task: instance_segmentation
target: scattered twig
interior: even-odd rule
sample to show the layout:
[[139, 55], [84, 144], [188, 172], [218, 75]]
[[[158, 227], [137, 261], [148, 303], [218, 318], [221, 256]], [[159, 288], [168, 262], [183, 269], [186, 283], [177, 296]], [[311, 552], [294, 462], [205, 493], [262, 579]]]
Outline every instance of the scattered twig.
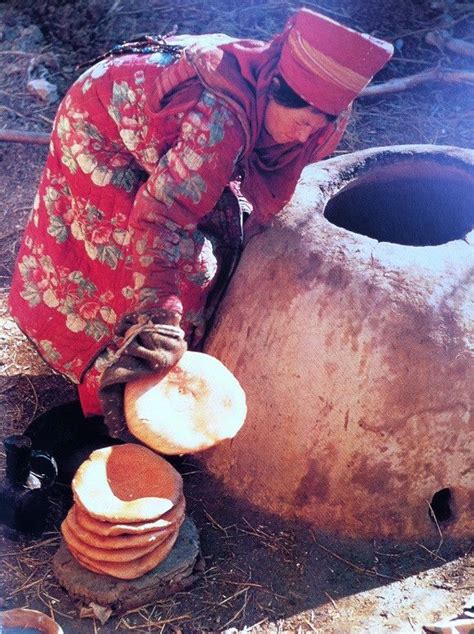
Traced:
[[[50, 134], [46, 133], [33, 132], [20, 130], [8, 129], [2, 129], [0, 132], [0, 141], [7, 142], [12, 142], [36, 144], [46, 145], [49, 144], [50, 138]], [[7, 109], [22, 117], [26, 117], [24, 115], [4, 106], [0, 106]], [[45, 118], [41, 114], [40, 117]]]
[[403, 557], [414, 551], [410, 551], [398, 553], [391, 553], [380, 551], [374, 551], [376, 555], [378, 555], [388, 557], [394, 557], [396, 558]]
[[243, 593], [248, 591], [250, 587], [246, 586], [245, 586], [229, 597], [228, 597], [216, 605], [221, 606], [227, 603]]
[[313, 533], [311, 532], [312, 537], [315, 544], [320, 548], [335, 558], [341, 561], [347, 565], [351, 567], [360, 573], [383, 578], [391, 580], [398, 580], [398, 578], [382, 574], [370, 569], [365, 568], [346, 559], [319, 543], [316, 539]]
[[[25, 548], [22, 548], [22, 553], [36, 549], [57, 541], [60, 537], [59, 534], [58, 536], [47, 539], [37, 543]], [[19, 552], [10, 551], [12, 552], [2, 553], [2, 557], [9, 556], [17, 556]]]
[[450, 71], [437, 68], [433, 68], [416, 74], [389, 80], [385, 82], [369, 86], [363, 90], [360, 97], [370, 97], [397, 92], [403, 91], [423, 83], [434, 81], [438, 81], [452, 83], [474, 83], [474, 72], [458, 70], [454, 71]]
[[[418, 542], [415, 543], [421, 548], [426, 551], [434, 558], [446, 563], [447, 560], [442, 557], [436, 552], [429, 549], [425, 546], [422, 544]], [[439, 551], [439, 546], [438, 549]]]
[[247, 531], [240, 529], [239, 530], [248, 534], [253, 535], [257, 537], [269, 539], [273, 539], [275, 537], [271, 533], [265, 532], [265, 531], [263, 526], [259, 526], [255, 528], [245, 517], [241, 517], [245, 523], [251, 530]]
[[31, 573], [23, 584], [9, 595], [8, 595], [7, 599], [9, 599], [16, 594], [26, 588], [30, 587], [30, 585], [33, 585], [37, 583], [43, 579], [40, 579], [30, 584], [29, 583], [31, 579], [35, 574], [36, 570], [32, 570], [34, 571]]
[[[44, 577], [32, 582], [24, 584], [12, 592], [7, 596], [8, 601], [9, 600], [14, 596], [20, 592], [27, 590], [36, 585], [44, 581]], [[31, 574], [33, 575], [36, 571], [35, 571]]]
[[[307, 625], [311, 632], [315, 632], [317, 634], [319, 630], [312, 624], [308, 617], [304, 616], [303, 619], [304, 623]], [[298, 630], [298, 634], [299, 634], [300, 631], [302, 632], [303, 630]]]
[[439, 551], [444, 541], [444, 538], [442, 532], [435, 514], [431, 504], [428, 500], [426, 500], [427, 504], [428, 504], [430, 516], [433, 521], [434, 522], [440, 537], [440, 541], [435, 552], [436, 554]]
[[30, 378], [25, 373], [25, 377], [29, 384], [32, 390], [34, 398], [34, 410], [31, 416], [32, 421], [35, 417], [38, 409], [39, 403], [38, 396], [34, 386]]
[[150, 602], [150, 603], [140, 606], [136, 608], [133, 608], [123, 613], [121, 616], [122, 619], [129, 615], [139, 613], [144, 610], [151, 607], [157, 607], [157, 603], [155, 602]]
[[223, 630], [227, 630], [230, 624], [236, 621], [242, 613], [245, 615], [245, 611], [247, 607], [248, 601], [248, 588], [246, 588], [245, 591], [244, 600], [243, 604], [240, 608], [222, 627]]
[[[392, 35], [392, 40], [403, 39], [416, 35], [429, 32], [432, 28], [432, 26], [425, 26], [422, 28], [401, 32]], [[451, 21], [450, 22], [450, 28], [453, 28], [457, 24], [469, 18], [472, 14], [472, 10], [465, 10], [461, 16]]]
[[35, 52], [28, 52], [13, 50], [7, 50], [5, 51], [0, 51], [0, 55], [7, 55], [28, 56], [34, 56], [38, 54]]
[[[261, 591], [268, 593], [277, 598], [286, 599], [286, 597], [275, 592], [265, 587], [260, 584], [253, 582], [245, 581], [244, 584], [250, 588], [251, 587], [257, 588], [260, 592]], [[226, 580], [224, 581], [226, 584], [237, 585], [242, 585], [242, 582]]]
[[[21, 231], [23, 230], [19, 229], [15, 229], [9, 231], [3, 234], [0, 234], [0, 241], [2, 241], [6, 239], [12, 237], [10, 236], [16, 235]], [[13, 212], [15, 211], [14, 209]]]
[[56, 617], [54, 609], [52, 603], [51, 599], [49, 602], [50, 615], [52, 620], [56, 622]]
[[354, 569], [359, 572], [363, 573], [367, 572], [365, 568], [353, 563], [332, 551], [315, 540], [313, 535], [313, 537], [314, 541], [318, 547], [319, 547], [337, 559], [348, 565]]
[[327, 591], [324, 591], [324, 593], [330, 601], [335, 609], [339, 612], [339, 610], [336, 603], [332, 597], [331, 597]]
[[[154, 629], [179, 621], [187, 620], [191, 620], [192, 616], [188, 614], [183, 615], [167, 619], [163, 619], [156, 621], [151, 621], [151, 620], [146, 623], [147, 631], [151, 631]], [[143, 630], [143, 624], [135, 625], [131, 625], [124, 619], [123, 626], [128, 630]]]
[[[461, 10], [465, 12], [474, 10], [474, 2], [465, 2], [464, 0], [461, 2], [449, 2], [450, 10]], [[442, 10], [446, 8], [446, 4], [445, 0], [432, 0], [430, 4], [432, 9], [440, 9]]]
[[[56, 608], [55, 613], [63, 617], [73, 621], [77, 621], [75, 615], [67, 614], [63, 612]], [[40, 599], [47, 609], [50, 605], [47, 603], [39, 596]]]
[[409, 58], [400, 56], [393, 56], [390, 61], [396, 62], [394, 61], [401, 63], [410, 63], [415, 64], [418, 66], [423, 65], [427, 65], [432, 66], [433, 62], [432, 60], [414, 59]]
[[220, 530], [224, 533], [227, 538], [228, 536], [227, 528], [222, 527], [205, 509], [203, 509], [204, 513], [214, 527]]
[[408, 615], [407, 614], [407, 618], [410, 625], [413, 631], [416, 631], [415, 625], [412, 620], [410, 616]]
[[[47, 123], [51, 125], [55, 124], [54, 123], [54, 120], [46, 116], [41, 114], [37, 114], [37, 117], [41, 119]], [[48, 134], [49, 137], [49, 133], [43, 133], [46, 134], [44, 135]]]
[[250, 633], [253, 630], [257, 628], [262, 625], [268, 621], [268, 617], [266, 617], [250, 626], [246, 626], [246, 631]]
[[252, 526], [248, 520], [244, 517], [241, 517], [250, 530], [247, 530], [238, 526], [236, 531], [247, 534], [262, 540], [266, 547], [272, 551], [276, 551], [280, 550], [285, 552], [289, 555], [291, 555], [291, 550], [283, 541], [281, 532], [280, 535], [273, 534], [264, 530], [266, 527], [260, 525], [256, 527]]
[[1, 104], [0, 107], [0, 109], [5, 110], [14, 114], [19, 117], [23, 118], [27, 118], [27, 115], [24, 114], [16, 110], [5, 105]]

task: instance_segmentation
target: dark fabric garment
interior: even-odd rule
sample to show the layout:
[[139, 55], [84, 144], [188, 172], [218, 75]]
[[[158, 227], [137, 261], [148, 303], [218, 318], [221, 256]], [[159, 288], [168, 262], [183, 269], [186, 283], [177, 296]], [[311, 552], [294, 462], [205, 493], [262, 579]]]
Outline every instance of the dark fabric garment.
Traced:
[[107, 367], [102, 376], [100, 390], [100, 395], [105, 421], [110, 433], [114, 436], [118, 436], [124, 432], [126, 426], [123, 408], [123, 394], [126, 383], [151, 375], [165, 375], [167, 371], [177, 363], [187, 349], [184, 333], [179, 327], [180, 316], [176, 313], [160, 310], [151, 318], [139, 314], [129, 315], [123, 320], [118, 329], [117, 335], [125, 337], [125, 341], [115, 355], [116, 359]]
[[55, 407], [35, 418], [27, 427], [24, 434], [32, 440], [32, 449], [45, 451], [54, 457], [58, 466], [58, 482], [69, 485], [79, 466], [87, 459], [91, 452], [97, 449], [122, 443], [122, 441], [111, 437], [103, 418], [99, 416], [87, 418], [84, 417], [79, 401], [76, 401]]

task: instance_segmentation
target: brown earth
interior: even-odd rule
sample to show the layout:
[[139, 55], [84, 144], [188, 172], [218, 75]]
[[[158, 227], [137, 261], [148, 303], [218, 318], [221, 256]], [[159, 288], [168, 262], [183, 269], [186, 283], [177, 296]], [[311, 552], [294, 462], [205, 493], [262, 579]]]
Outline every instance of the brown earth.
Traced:
[[[24, 538], [0, 527], [0, 608], [29, 606], [54, 615], [67, 633], [178, 631], [369, 633], [388, 632], [421, 632], [424, 623], [458, 613], [474, 586], [470, 545], [443, 539], [442, 526], [433, 526], [433, 537], [418, 543], [340, 541], [300, 525], [286, 523], [237, 502], [192, 459], [175, 461], [184, 477], [189, 510], [199, 528], [207, 570], [191, 590], [125, 616], [113, 616], [104, 626], [86, 610], [81, 621], [79, 607], [57, 584], [49, 564], [59, 542], [58, 526], [70, 503], [68, 491], [57, 486], [53, 493], [47, 530], [41, 538]], [[169, 32], [176, 23], [179, 32], [218, 32], [265, 39], [281, 28], [289, 12], [299, 6], [299, 2], [209, 0], [204, 5], [193, 0], [177, 0], [173, 3], [118, 0], [28, 3], [18, 0], [0, 4], [0, 58], [3, 70], [0, 82], [0, 127], [48, 133], [58, 103], [47, 104], [25, 90], [28, 77], [45, 77], [57, 87], [61, 96], [80, 71], [74, 70], [118, 41], [146, 32]], [[32, 418], [52, 405], [74, 399], [74, 387], [61, 377], [50, 373], [9, 319], [4, 305], [14, 258], [46, 155], [45, 146], [1, 143], [0, 226], [0, 393], [2, 436], [22, 431]], [[391, 40], [397, 48], [393, 61], [377, 78], [378, 82], [436, 67], [445, 70], [472, 70], [472, 58], [429, 45], [425, 40], [426, 33], [443, 28], [452, 36], [474, 43], [474, 3], [449, 0], [323, 0], [304, 3], [354, 27]], [[431, 143], [473, 148], [473, 85], [438, 81], [383, 97], [360, 99], [339, 152], [403, 143]]]

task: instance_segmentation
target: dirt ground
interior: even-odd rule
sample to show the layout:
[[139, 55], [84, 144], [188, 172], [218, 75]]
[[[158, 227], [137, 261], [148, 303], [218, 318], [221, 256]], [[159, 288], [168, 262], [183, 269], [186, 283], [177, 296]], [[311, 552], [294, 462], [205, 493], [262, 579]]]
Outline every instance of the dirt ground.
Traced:
[[[304, 632], [335, 633], [422, 632], [422, 625], [460, 612], [465, 599], [474, 591], [472, 544], [452, 541], [434, 523], [432, 535], [417, 543], [342, 540], [269, 516], [235, 500], [202, 469], [197, 459], [187, 458], [176, 462], [184, 478], [189, 511], [199, 528], [206, 569], [192, 589], [129, 614], [111, 617], [105, 625], [80, 606], [58, 585], [51, 570], [51, 559], [59, 544], [59, 524], [70, 502], [69, 491], [58, 486], [53, 492], [47, 530], [39, 539], [21, 537], [0, 526], [0, 609], [27, 606], [52, 614], [68, 633], [117, 632]], [[169, 32], [176, 24], [180, 33], [218, 32], [265, 39], [279, 30], [299, 2], [268, 0], [209, 0], [204, 4], [193, 0], [159, 1], [93, 0], [26, 2], [0, 2], [0, 130], [8, 128], [33, 132], [49, 132], [58, 101], [47, 102], [27, 90], [28, 78], [45, 78], [57, 87], [59, 98], [79, 73], [75, 65], [89, 61], [116, 42], [146, 32]], [[5, 305], [14, 259], [46, 155], [46, 146], [0, 142], [0, 216], [0, 401], [1, 437], [21, 432], [37, 413], [75, 397], [73, 385], [61, 377], [50, 373], [9, 318]], [[451, 0], [323, 0], [305, 4], [357, 28], [391, 40], [397, 49], [392, 61], [377, 78], [378, 83], [438, 67], [441, 73], [473, 70], [472, 58], [426, 42], [427, 33], [441, 30], [474, 46], [474, 3]], [[428, 143], [474, 147], [474, 84], [434, 81], [394, 94], [359, 100], [339, 153], [370, 147], [406, 143]]]

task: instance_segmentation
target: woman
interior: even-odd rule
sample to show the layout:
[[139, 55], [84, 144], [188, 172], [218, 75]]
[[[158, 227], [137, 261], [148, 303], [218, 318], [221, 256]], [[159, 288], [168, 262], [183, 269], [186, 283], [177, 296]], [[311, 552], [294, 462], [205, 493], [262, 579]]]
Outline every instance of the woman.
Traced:
[[215, 302], [217, 291], [230, 274], [243, 243], [243, 214], [237, 198], [243, 195], [253, 209], [245, 224], [246, 239], [263, 228], [291, 197], [303, 166], [332, 154], [344, 131], [352, 102], [394, 52], [390, 44], [357, 32], [304, 8], [289, 20], [283, 32], [268, 43], [217, 36], [181, 36], [152, 42], [139, 52], [106, 57], [77, 79], [62, 102], [56, 116], [49, 155], [19, 255], [10, 298], [11, 313], [48, 363], [77, 383], [85, 416], [104, 413], [114, 432], [113, 414], [120, 414], [123, 383], [145, 373], [167, 369], [178, 361], [188, 345], [196, 349]]

